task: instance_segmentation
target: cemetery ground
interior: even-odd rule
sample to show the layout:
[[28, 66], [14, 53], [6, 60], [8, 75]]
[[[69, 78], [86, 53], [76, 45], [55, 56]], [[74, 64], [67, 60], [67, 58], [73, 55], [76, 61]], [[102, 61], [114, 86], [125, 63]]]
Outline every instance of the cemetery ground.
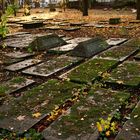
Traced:
[[89, 10], [89, 16], [83, 17], [81, 11], [68, 9], [64, 13], [63, 9], [59, 9], [55, 12], [50, 13], [47, 9], [31, 9], [31, 16], [23, 16], [23, 10], [21, 9], [16, 17], [9, 17], [8, 24], [10, 33], [7, 36], [1, 43], [0, 54], [0, 139], [5, 140], [19, 139], [24, 140], [28, 139], [37, 140], [88, 140], [125, 140], [140, 139], [140, 97], [139, 99], [140, 90], [140, 21], [135, 20], [136, 16], [130, 9], [119, 9]]

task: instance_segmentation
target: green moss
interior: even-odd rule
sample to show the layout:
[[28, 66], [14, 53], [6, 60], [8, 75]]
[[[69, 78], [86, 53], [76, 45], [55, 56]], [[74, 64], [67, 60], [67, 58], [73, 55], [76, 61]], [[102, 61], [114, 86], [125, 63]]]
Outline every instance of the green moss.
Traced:
[[80, 101], [73, 106], [72, 106], [70, 114], [62, 117], [62, 118], [55, 123], [51, 125], [51, 128], [54, 130], [47, 130], [55, 133], [51, 135], [58, 137], [57, 134], [57, 133], [61, 132], [62, 134], [62, 136], [60, 136], [60, 139], [65, 139], [71, 136], [76, 136], [76, 137], [80, 134], [93, 134], [96, 128], [96, 123], [100, 117], [106, 117], [110, 114], [122, 104], [130, 97], [130, 94], [124, 91], [116, 91], [104, 89], [102, 88], [94, 90], [94, 87], [89, 93], [88, 97], [81, 97]]
[[140, 83], [140, 76], [139, 78], [140, 72], [140, 65], [139, 63], [131, 62], [127, 62], [123, 63], [124, 64], [118, 66], [117, 68], [112, 71], [110, 76], [104, 81], [114, 83], [119, 83], [120, 80], [121, 82], [121, 84], [129, 86], [138, 86]]
[[1, 85], [0, 88], [0, 97], [5, 96], [6, 91], [10, 90], [9, 89], [7, 86]]
[[140, 48], [140, 38], [134, 38], [125, 43], [125, 46], [129, 46], [133, 47]]
[[25, 78], [23, 77], [17, 77], [13, 79], [9, 82], [16, 84], [17, 82], [17, 84], [21, 83], [25, 81]]
[[111, 49], [104, 52], [99, 55], [101, 57], [108, 57], [120, 59], [124, 57], [126, 57], [132, 53], [132, 52], [136, 50], [136, 48], [129, 46], [118, 46], [120, 47], [116, 47]]
[[[64, 81], [65, 82], [60, 82], [57, 80], [49, 80], [49, 81], [37, 87], [36, 87], [25, 93], [24, 94], [18, 101], [16, 100], [10, 103], [11, 105], [11, 110], [10, 108], [9, 112], [5, 112], [6, 113], [8, 113], [8, 116], [11, 115], [25, 114], [30, 115], [34, 112], [34, 108], [37, 108], [38, 111], [42, 113], [47, 113], [51, 111], [55, 108], [56, 105], [59, 105], [63, 103], [68, 99], [73, 96], [73, 93], [77, 91], [77, 90], [82, 88], [82, 86], [78, 84], [74, 84], [70, 82]], [[4, 111], [3, 113], [4, 114]]]
[[77, 68], [70, 72], [67, 76], [69, 78], [71, 78], [69, 79], [75, 81], [86, 82], [84, 83], [90, 82], [96, 78], [102, 73], [106, 71], [118, 62], [114, 60], [97, 59], [92, 59], [94, 60], [91, 60], [81, 65]]

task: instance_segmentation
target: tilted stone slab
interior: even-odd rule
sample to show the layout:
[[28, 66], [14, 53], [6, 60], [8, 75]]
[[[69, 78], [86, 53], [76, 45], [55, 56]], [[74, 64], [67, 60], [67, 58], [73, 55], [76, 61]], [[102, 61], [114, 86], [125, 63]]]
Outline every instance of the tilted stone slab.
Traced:
[[29, 59], [18, 63], [13, 64], [4, 68], [7, 70], [12, 71], [16, 71], [26, 68], [30, 66], [35, 65], [41, 62], [41, 60], [33, 59]]
[[134, 38], [129, 40], [123, 45], [128, 46], [135, 47], [140, 49], [140, 38]]
[[113, 46], [119, 45], [125, 42], [126, 41], [128, 40], [124, 38], [111, 38], [107, 40], [106, 40], [108, 44], [108, 45]]
[[88, 37], [89, 38], [83, 37], [79, 37], [77, 38], [76, 38], [66, 41], [68, 43], [75, 44], [76, 42], [76, 44], [92, 39]]
[[26, 53], [18, 51], [16, 52], [7, 53], [6, 56], [10, 57], [11, 58], [24, 58], [29, 57], [34, 55], [30, 53]]
[[55, 34], [51, 34], [49, 35], [38, 37], [31, 43], [30, 43], [28, 47], [34, 50], [45, 50], [56, 47], [61, 46], [67, 44], [64, 40], [57, 35]]
[[[73, 96], [74, 96], [75, 92], [76, 92], [84, 86], [77, 84], [76, 84], [66, 81], [62, 81], [54, 80], [52, 79], [43, 84], [31, 89], [23, 94], [23, 96], [17, 100], [18, 99], [13, 99], [13, 100], [0, 106], [0, 128], [9, 129], [13, 131], [22, 132], [29, 129], [31, 127], [41, 119], [53, 110], [58, 106], [60, 105]], [[35, 118], [31, 115], [38, 112], [41, 113], [41, 117], [37, 118]]]
[[140, 63], [128, 61], [125, 61], [125, 62], [118, 66], [117, 68], [113, 69], [109, 76], [104, 80], [107, 83], [114, 84], [118, 84], [130, 87], [138, 87], [140, 84]]
[[23, 35], [30, 34], [29, 32], [17, 32], [15, 33], [8, 34], [5, 36], [10, 37], [15, 37], [19, 35]]
[[129, 46], [125, 46], [121, 45], [122, 46], [116, 46], [105, 51], [99, 54], [98, 57], [104, 58], [117, 59], [121, 61], [123, 61], [129, 57], [137, 51], [138, 51], [138, 49], [134, 47]]
[[45, 130], [42, 133], [45, 139], [48, 140], [93, 140], [97, 140], [98, 132], [95, 136], [96, 130], [96, 122], [98, 122], [100, 118], [106, 118], [106, 117], [117, 109], [125, 102], [125, 100], [129, 98], [130, 94], [126, 92], [122, 91], [116, 91], [108, 89], [98, 88], [95, 89], [94, 86], [90, 91], [86, 97], [81, 97], [78, 102], [71, 107], [68, 111], [57, 120], [53, 123]]
[[23, 71], [22, 71], [23, 73], [32, 75], [41, 76], [47, 77], [60, 71], [73, 65], [76, 63], [77, 63], [82, 60], [82, 58], [72, 57], [67, 56], [65, 55], [61, 55], [61, 56], [56, 58], [52, 58], [52, 59], [47, 61], [47, 62], [42, 63], [36, 66], [30, 68]]
[[25, 22], [22, 24], [24, 29], [29, 29], [42, 27], [43, 25], [43, 21], [33, 21], [29, 22]]
[[62, 39], [65, 41], [71, 40], [73, 38], [71, 37], [63, 37]]
[[10, 80], [5, 83], [2, 83], [0, 86], [0, 95], [5, 95], [6, 97], [6, 94], [10, 94], [17, 91], [30, 85], [34, 83], [36, 81], [29, 79], [27, 79], [23, 77], [16, 77]]
[[55, 53], [65, 53], [74, 49], [78, 44], [68, 44], [66, 45], [65, 45], [58, 47], [48, 50], [48, 52]]
[[92, 39], [79, 43], [77, 47], [75, 47], [75, 48], [71, 53], [70, 55], [74, 56], [85, 57], [90, 57], [110, 47], [106, 42], [104, 39], [98, 38], [92, 38]]
[[133, 111], [130, 115], [130, 120], [129, 120], [124, 124], [123, 128], [120, 132], [115, 139], [116, 140], [139, 140], [140, 138], [140, 100], [137, 105]]
[[105, 72], [112, 67], [113, 67], [119, 62], [115, 60], [99, 59], [94, 58], [94, 59], [88, 61], [78, 66], [78, 67], [64, 75], [60, 76], [60, 78], [67, 78], [71, 80], [72, 81], [74, 81], [82, 83], [86, 83], [91, 82], [100, 76], [101, 76], [102, 73]]

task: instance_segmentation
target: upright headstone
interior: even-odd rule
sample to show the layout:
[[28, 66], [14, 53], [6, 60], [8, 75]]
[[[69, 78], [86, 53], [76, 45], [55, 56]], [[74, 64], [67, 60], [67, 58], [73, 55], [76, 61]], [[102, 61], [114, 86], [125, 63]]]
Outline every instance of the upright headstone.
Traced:
[[90, 57], [108, 48], [109, 48], [109, 46], [105, 40], [99, 37], [95, 37], [97, 38], [93, 38], [84, 42], [78, 43], [80, 44], [76, 47], [75, 48], [71, 53], [70, 55], [74, 56], [83, 57]]
[[57, 35], [55, 34], [51, 34], [49, 35], [41, 36], [36, 38], [34, 41], [29, 44], [29, 48], [33, 49], [34, 50], [45, 50], [56, 47], [61, 46], [67, 44], [64, 40]]

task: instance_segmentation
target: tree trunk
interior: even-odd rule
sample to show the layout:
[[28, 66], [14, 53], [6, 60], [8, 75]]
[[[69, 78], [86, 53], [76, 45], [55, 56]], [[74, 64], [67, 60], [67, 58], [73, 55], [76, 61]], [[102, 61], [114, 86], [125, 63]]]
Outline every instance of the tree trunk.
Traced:
[[137, 0], [137, 20], [140, 20], [140, 0]]
[[88, 0], [83, 0], [83, 16], [88, 16]]

